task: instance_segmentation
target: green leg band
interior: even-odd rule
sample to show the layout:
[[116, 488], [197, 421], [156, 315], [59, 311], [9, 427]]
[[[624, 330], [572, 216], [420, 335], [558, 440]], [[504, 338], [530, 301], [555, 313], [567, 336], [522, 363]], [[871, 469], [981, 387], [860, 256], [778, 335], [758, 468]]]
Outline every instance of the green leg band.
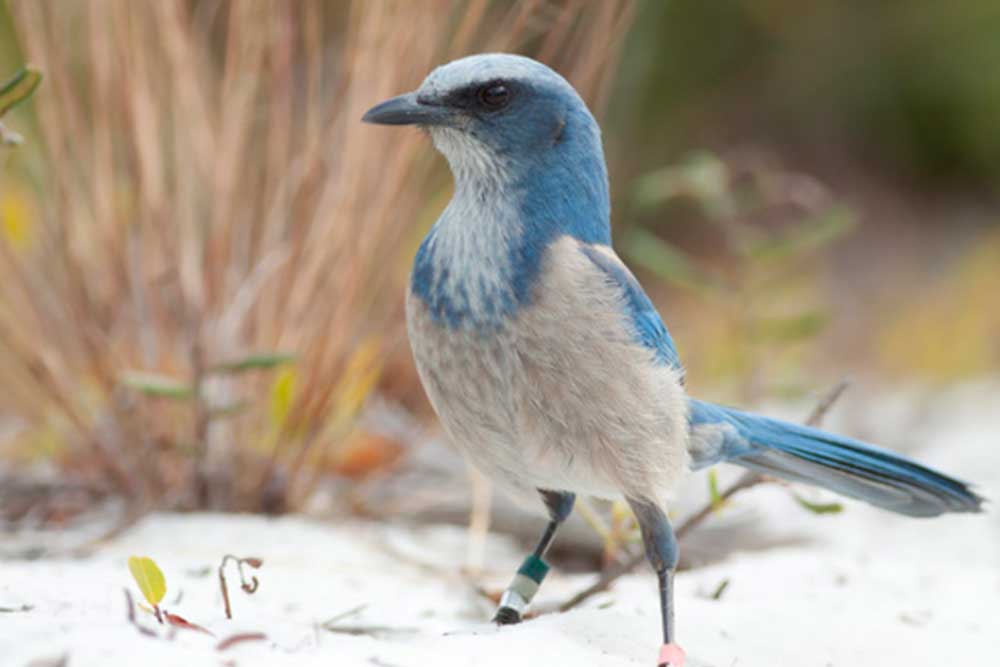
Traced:
[[500, 602], [500, 607], [509, 609], [522, 616], [527, 609], [545, 577], [550, 569], [549, 565], [536, 555], [532, 554], [526, 558], [502, 596]]
[[534, 554], [532, 554], [525, 558], [517, 572], [529, 578], [540, 585], [551, 568], [543, 559]]

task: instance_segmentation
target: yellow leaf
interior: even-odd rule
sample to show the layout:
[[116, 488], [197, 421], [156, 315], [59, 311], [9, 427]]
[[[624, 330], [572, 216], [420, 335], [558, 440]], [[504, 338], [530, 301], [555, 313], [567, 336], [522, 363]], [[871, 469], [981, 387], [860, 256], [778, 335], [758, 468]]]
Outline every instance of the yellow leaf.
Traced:
[[44, 460], [51, 460], [68, 449], [68, 444], [62, 431], [52, 424], [46, 424], [38, 428], [26, 431], [23, 443], [25, 445], [24, 452], [26, 460], [36, 462]]
[[158, 605], [165, 595], [166, 589], [165, 579], [162, 572], [151, 558], [131, 556], [128, 561], [129, 569], [145, 599], [154, 607]]
[[15, 192], [9, 192], [0, 197], [0, 229], [2, 229], [3, 235], [13, 249], [19, 251], [25, 249], [31, 241], [31, 235], [34, 220], [28, 203], [25, 197]]
[[289, 414], [295, 395], [297, 376], [294, 368], [286, 367], [277, 373], [272, 385], [270, 395], [270, 415], [273, 426], [280, 428], [284, 426]]
[[353, 420], [376, 385], [381, 373], [381, 340], [376, 336], [362, 342], [354, 351], [348, 361], [335, 393], [333, 414], [331, 420], [331, 429], [336, 430], [342, 428]]

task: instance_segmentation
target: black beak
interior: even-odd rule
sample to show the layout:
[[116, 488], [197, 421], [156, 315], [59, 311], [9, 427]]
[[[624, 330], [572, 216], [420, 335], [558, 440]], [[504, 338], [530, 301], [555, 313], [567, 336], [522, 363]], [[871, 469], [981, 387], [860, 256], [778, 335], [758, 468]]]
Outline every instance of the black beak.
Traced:
[[447, 123], [451, 117], [451, 112], [447, 107], [419, 102], [415, 93], [408, 93], [387, 100], [368, 110], [362, 117], [362, 122], [386, 125], [442, 125]]

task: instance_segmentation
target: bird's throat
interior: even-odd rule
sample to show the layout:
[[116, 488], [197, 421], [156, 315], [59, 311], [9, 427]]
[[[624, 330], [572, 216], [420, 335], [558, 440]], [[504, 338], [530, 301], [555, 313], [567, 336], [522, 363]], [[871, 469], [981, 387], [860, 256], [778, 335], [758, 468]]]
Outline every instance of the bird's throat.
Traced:
[[451, 328], [491, 329], [499, 326], [516, 311], [523, 296], [518, 291], [518, 272], [526, 267], [517, 265], [516, 254], [511, 251], [522, 239], [522, 224], [515, 198], [506, 186], [495, 179], [473, 179], [465, 175], [457, 179], [455, 195], [418, 250], [411, 278], [411, 290], [424, 301], [435, 321]]
[[[537, 281], [542, 279], [542, 266], [547, 248], [560, 237], [569, 236], [586, 243], [610, 244], [609, 209], [606, 174], [601, 151], [587, 150], [573, 161], [574, 153], [550, 152], [545, 159], [534, 159], [514, 165], [497, 154], [467, 155], [461, 159], [448, 155], [455, 179], [455, 194], [423, 242], [416, 257], [410, 285], [414, 294], [425, 302], [433, 319], [443, 326], [484, 331], [500, 328], [519, 311], [531, 304]], [[442, 149], [443, 143], [435, 137], [435, 143]]]

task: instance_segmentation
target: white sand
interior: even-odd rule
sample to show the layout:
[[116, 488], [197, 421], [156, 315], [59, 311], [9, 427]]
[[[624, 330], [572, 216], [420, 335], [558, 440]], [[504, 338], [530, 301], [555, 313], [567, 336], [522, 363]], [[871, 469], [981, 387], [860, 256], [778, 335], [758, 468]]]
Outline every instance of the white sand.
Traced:
[[[155, 515], [85, 560], [0, 560], [0, 609], [31, 605], [31, 610], [0, 613], [0, 667], [26, 667], [34, 661], [67, 656], [69, 667], [180, 666], [467, 666], [653, 665], [658, 645], [658, 614], [652, 574], [645, 572], [620, 580], [611, 591], [566, 614], [550, 614], [517, 626], [497, 629], [488, 622], [492, 608], [454, 574], [465, 555], [465, 530], [449, 527], [434, 528], [217, 515]], [[989, 666], [1000, 664], [1000, 517], [991, 505], [986, 514], [925, 521], [908, 520], [851, 503], [842, 515], [815, 517], [796, 507], [781, 488], [763, 488], [748, 493], [717, 520], [724, 522], [763, 516], [759, 529], [778, 539], [789, 537], [789, 546], [734, 556], [712, 566], [679, 574], [677, 602], [680, 639], [694, 665], [769, 667], [938, 665]], [[980, 492], [996, 498], [1000, 489], [1000, 410], [983, 410], [990, 397], [971, 390], [953, 395], [923, 426], [921, 460], [978, 482]], [[134, 588], [125, 561], [132, 554], [152, 556], [165, 572], [169, 589], [163, 607], [203, 625], [222, 638], [238, 632], [265, 632], [269, 639], [216, 652], [214, 637], [182, 631], [172, 640], [147, 638], [126, 622], [123, 586]], [[214, 568], [225, 553], [264, 558], [257, 595], [245, 596], [230, 573], [234, 621], [225, 621]], [[523, 555], [508, 540], [492, 538], [483, 582], [501, 588]], [[538, 606], [553, 605], [590, 581], [590, 577], [553, 572], [539, 595]], [[338, 625], [377, 629], [362, 635], [333, 634], [318, 627], [327, 619], [364, 605]], [[720, 601], [706, 597], [724, 579], [731, 581]], [[142, 613], [142, 624], [154, 628], [155, 620]]]

